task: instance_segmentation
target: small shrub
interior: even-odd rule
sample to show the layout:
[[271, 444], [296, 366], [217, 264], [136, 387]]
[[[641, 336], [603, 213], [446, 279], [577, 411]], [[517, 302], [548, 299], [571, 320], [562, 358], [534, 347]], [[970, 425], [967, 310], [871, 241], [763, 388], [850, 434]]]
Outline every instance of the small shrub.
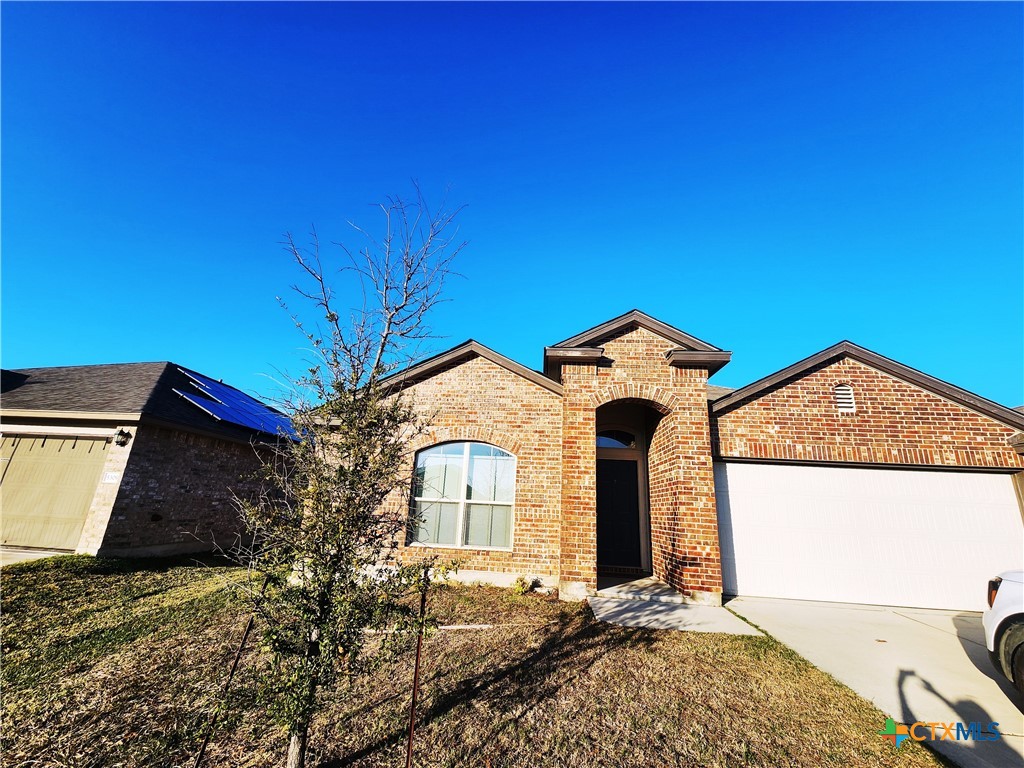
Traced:
[[525, 595], [535, 590], [539, 584], [539, 580], [535, 578], [520, 575], [513, 584], [512, 587], [513, 592], [518, 595]]

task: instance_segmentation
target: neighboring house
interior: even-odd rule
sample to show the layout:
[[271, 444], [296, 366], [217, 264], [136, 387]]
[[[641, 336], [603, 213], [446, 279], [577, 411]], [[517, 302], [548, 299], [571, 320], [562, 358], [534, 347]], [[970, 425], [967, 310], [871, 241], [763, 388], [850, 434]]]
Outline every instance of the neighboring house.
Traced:
[[1023, 415], [845, 341], [737, 391], [708, 385], [707, 378], [728, 363], [731, 354], [635, 310], [545, 349], [543, 373], [531, 370], [472, 340], [390, 377], [431, 419], [433, 427], [415, 443], [412, 517], [420, 520], [405, 545], [410, 554], [424, 547], [462, 562], [462, 577], [509, 584], [519, 574], [537, 577], [570, 600], [593, 594], [604, 577], [623, 579], [652, 574], [698, 601], [718, 603], [725, 594], [981, 610], [988, 577], [1024, 562], [1021, 491]]
[[0, 457], [0, 508], [3, 545], [105, 555], [152, 555], [204, 550], [234, 544], [240, 529], [232, 492], [248, 493], [255, 485], [259, 462], [255, 447], [291, 429], [285, 416], [232, 387], [170, 362], [3, 370], [0, 397], [0, 430], [3, 436]]

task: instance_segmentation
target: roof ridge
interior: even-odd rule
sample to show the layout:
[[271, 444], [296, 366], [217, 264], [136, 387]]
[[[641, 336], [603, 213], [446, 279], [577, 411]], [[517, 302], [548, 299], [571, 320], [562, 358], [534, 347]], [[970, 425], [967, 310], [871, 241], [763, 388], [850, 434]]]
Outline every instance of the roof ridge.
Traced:
[[723, 351], [723, 350], [655, 317], [638, 309], [633, 309], [625, 313], [590, 328], [552, 345], [548, 348], [564, 348], [584, 345], [633, 323], [664, 337], [668, 341], [685, 345], [697, 351]]
[[34, 366], [4, 367], [3, 370], [16, 371], [22, 371], [29, 370], [38, 371], [68, 369], [82, 369], [121, 366], [137, 366], [167, 364], [174, 365], [173, 361], [161, 360], [155, 360], [153, 361], [121, 362], [78, 364], [51, 366]]

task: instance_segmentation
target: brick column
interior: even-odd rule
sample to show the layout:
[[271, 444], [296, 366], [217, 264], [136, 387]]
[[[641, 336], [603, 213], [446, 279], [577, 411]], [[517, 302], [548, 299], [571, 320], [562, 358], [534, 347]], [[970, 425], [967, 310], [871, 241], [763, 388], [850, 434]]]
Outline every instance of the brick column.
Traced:
[[118, 425], [116, 432], [127, 432], [132, 436], [124, 447], [113, 441], [109, 447], [98, 485], [91, 503], [75, 553], [95, 555], [102, 549], [114, 506], [131, 452], [137, 440], [138, 424]]
[[[655, 552], [655, 574], [697, 602], [721, 605], [722, 581], [714, 481], [706, 391], [707, 371], [699, 368], [673, 368], [672, 378], [677, 407], [659, 428], [671, 427], [658, 448], [674, 475], [666, 484], [667, 503], [657, 526], [652, 498], [652, 539], [661, 543], [661, 553]], [[659, 460], [652, 445], [650, 464]]]
[[564, 387], [562, 461], [562, 499], [560, 545], [559, 594], [563, 600], [581, 600], [596, 590], [596, 466], [595, 411], [591, 398], [595, 386], [596, 368], [592, 361], [584, 364], [564, 364], [562, 368], [562, 382]]
[[581, 599], [596, 590], [597, 515], [596, 502], [596, 411], [603, 405], [619, 401], [641, 403], [664, 414], [650, 444], [648, 468], [653, 573], [696, 602], [720, 604], [722, 587], [707, 397], [708, 366], [717, 365], [730, 353], [665, 348], [667, 340], [643, 328], [635, 328], [601, 339], [602, 346], [558, 351], [563, 383], [562, 502], [559, 577], [562, 599]]

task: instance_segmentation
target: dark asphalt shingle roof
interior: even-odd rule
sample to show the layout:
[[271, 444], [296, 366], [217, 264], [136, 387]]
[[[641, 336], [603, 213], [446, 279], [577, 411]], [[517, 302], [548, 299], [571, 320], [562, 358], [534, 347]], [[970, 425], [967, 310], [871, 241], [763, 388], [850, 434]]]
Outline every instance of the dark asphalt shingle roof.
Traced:
[[707, 398], [709, 401], [713, 401], [732, 393], [736, 389], [711, 384], [707, 384]]
[[196, 391], [184, 369], [174, 363], [173, 362], [133, 363], [3, 370], [0, 383], [0, 408], [6, 409], [116, 413], [137, 413], [185, 427], [199, 429], [236, 439], [250, 439], [254, 434], [254, 430], [214, 418], [180, 396], [174, 390], [191, 393]]
[[169, 366], [168, 362], [141, 363], [35, 368], [2, 371], [2, 384], [0, 388], [0, 406], [9, 409], [142, 413], [153, 394], [159, 380]]

